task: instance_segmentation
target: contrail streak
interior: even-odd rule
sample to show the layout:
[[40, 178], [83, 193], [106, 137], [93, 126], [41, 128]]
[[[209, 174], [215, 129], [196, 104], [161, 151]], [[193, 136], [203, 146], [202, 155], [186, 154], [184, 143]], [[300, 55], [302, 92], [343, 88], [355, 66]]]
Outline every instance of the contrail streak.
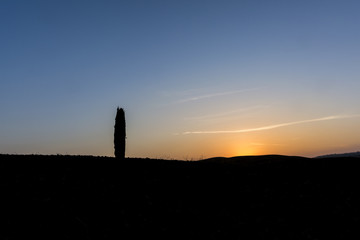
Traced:
[[256, 106], [248, 107], [235, 110], [221, 113], [216, 114], [206, 115], [194, 117], [188, 117], [183, 120], [199, 120], [210, 119], [222, 117], [235, 114], [236, 113], [243, 112], [251, 110], [263, 108], [268, 106], [262, 105], [258, 105]]
[[259, 131], [269, 130], [278, 128], [283, 127], [301, 124], [308, 123], [333, 120], [349, 118], [359, 117], [360, 115], [337, 115], [333, 116], [329, 116], [321, 118], [312, 119], [299, 121], [283, 123], [261, 127], [256, 128], [252, 128], [237, 130], [230, 130], [210, 131], [193, 131], [183, 132], [183, 134], [216, 134], [237, 133], [243, 133]]
[[180, 100], [174, 103], [184, 103], [194, 101], [210, 98], [214, 97], [230, 95], [236, 94], [244, 92], [252, 91], [256, 89], [245, 89], [243, 90], [231, 91], [215, 93], [211, 94], [197, 96], [185, 99]]

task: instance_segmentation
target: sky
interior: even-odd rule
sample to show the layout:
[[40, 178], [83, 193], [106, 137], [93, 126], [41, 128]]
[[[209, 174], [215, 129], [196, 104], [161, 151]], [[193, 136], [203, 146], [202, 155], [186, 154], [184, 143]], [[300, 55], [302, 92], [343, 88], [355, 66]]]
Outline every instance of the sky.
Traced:
[[319, 155], [360, 150], [360, 68], [360, 2], [348, 0], [306, 0], [302, 1], [284, 0], [117, 0], [31, 0], [0, 0], [0, 153], [19, 154], [61, 154], [114, 156], [113, 133], [117, 106], [125, 108], [127, 128], [126, 156], [190, 160], [221, 156], [277, 154], [313, 157]]

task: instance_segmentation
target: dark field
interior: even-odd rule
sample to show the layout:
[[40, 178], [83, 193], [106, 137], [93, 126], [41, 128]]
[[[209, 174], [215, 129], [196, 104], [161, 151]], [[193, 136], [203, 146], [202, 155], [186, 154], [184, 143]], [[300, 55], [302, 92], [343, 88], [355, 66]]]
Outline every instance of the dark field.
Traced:
[[359, 185], [360, 158], [346, 158], [312, 159], [295, 157], [273, 156], [245, 157], [226, 159], [221, 158], [192, 162], [139, 159], [128, 159], [121, 161], [112, 158], [65, 156], [0, 155], [0, 169], [1, 211], [0, 239], [176, 239], [330, 239], [354, 239], [359, 234], [360, 224], [360, 193]]

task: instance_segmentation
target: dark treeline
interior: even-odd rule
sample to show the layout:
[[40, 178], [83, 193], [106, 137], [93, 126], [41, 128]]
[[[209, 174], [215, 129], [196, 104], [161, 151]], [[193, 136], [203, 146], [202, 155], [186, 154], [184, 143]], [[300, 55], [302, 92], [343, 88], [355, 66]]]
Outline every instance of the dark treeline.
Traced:
[[310, 159], [306, 158], [277, 156], [245, 157], [227, 159], [219, 158], [194, 162], [145, 159], [126, 159], [120, 162], [114, 158], [83, 156], [0, 155], [0, 182], [2, 203], [1, 210], [2, 229], [0, 239], [22, 239], [26, 238], [45, 239], [142, 239], [146, 238], [189, 239], [326, 239], [333, 237], [340, 239], [349, 239], [356, 233], [360, 222], [359, 213], [359, 160], [355, 158]]

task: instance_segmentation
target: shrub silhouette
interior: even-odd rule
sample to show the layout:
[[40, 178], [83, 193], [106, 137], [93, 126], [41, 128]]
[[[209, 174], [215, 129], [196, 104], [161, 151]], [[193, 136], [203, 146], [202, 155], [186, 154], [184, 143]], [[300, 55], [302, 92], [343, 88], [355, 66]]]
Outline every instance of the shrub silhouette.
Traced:
[[125, 113], [123, 109], [124, 108], [117, 108], [117, 112], [115, 120], [114, 133], [114, 145], [115, 151], [114, 153], [116, 158], [121, 159], [125, 159], [125, 150], [126, 132]]

